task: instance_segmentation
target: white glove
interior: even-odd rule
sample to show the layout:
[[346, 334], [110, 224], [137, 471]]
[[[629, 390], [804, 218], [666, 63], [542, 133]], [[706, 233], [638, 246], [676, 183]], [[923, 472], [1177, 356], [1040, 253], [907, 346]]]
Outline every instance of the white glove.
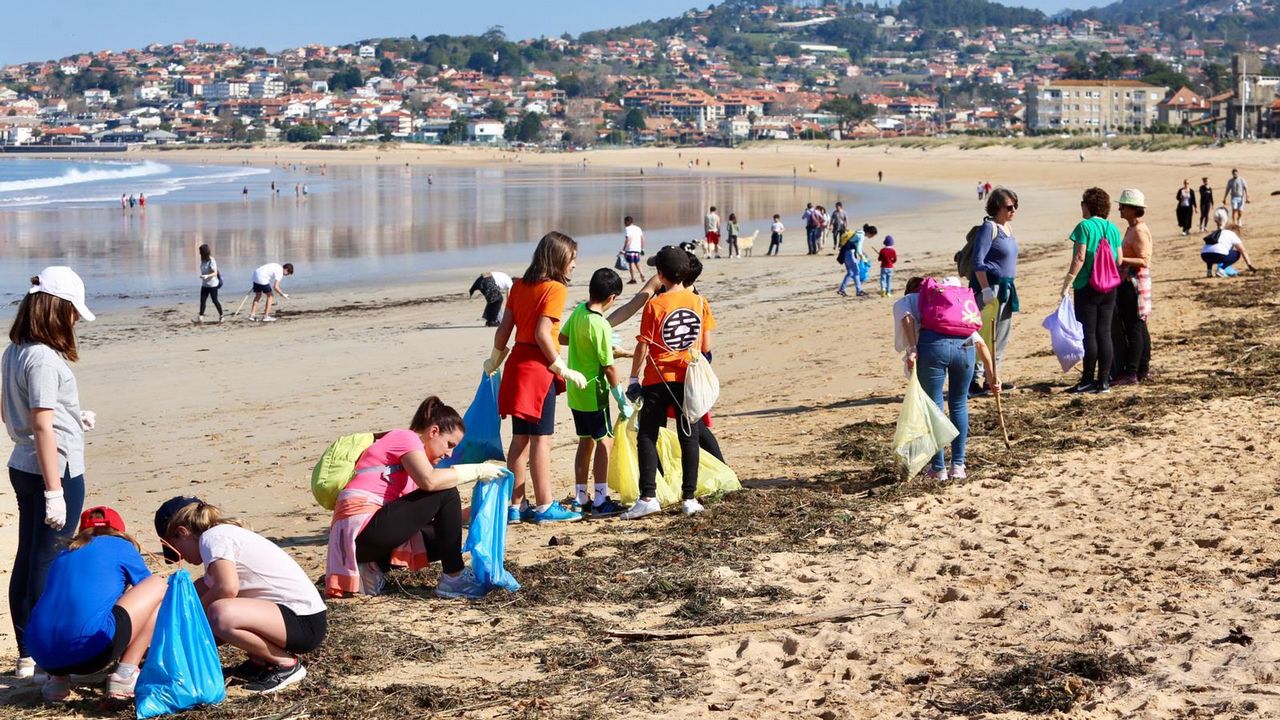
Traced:
[[491, 376], [499, 370], [509, 351], [505, 348], [500, 349], [496, 347], [492, 349], [490, 358], [486, 360], [483, 366], [483, 371], [486, 376]]
[[994, 303], [996, 299], [996, 295], [995, 288], [988, 286], [982, 290], [981, 295], [982, 302], [984, 306]]
[[578, 389], [585, 389], [587, 385], [587, 381], [584, 375], [579, 372], [566, 367], [563, 359], [558, 358], [548, 367], [552, 372], [563, 379], [567, 382], [572, 384]]
[[45, 524], [57, 531], [62, 530], [66, 523], [67, 512], [63, 489], [44, 491], [45, 505]]
[[85, 431], [89, 431], [94, 429], [96, 425], [96, 415], [93, 411], [83, 410], [80, 415], [82, 426]]
[[287, 294], [283, 292], [281, 292], [281, 296], [286, 299], [289, 299], [290, 296]]
[[475, 482], [485, 482], [495, 480], [504, 476], [507, 469], [497, 465], [486, 463], [457, 465], [452, 468], [457, 472], [458, 483]]

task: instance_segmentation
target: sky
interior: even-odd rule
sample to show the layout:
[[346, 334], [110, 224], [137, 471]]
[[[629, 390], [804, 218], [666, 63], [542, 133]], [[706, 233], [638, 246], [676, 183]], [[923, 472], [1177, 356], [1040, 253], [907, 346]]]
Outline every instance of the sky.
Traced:
[[[508, 36], [514, 39], [581, 32], [676, 15], [694, 6], [705, 8], [708, 3], [685, 0], [647, 0], [638, 3], [615, 0], [487, 0], [478, 5], [450, 0], [421, 0], [405, 3], [364, 3], [347, 0], [212, 0], [208, 5], [192, 2], [117, 3], [100, 0], [58, 0], [56, 13], [42, 2], [15, 0], [6, 7], [0, 29], [0, 64], [50, 60], [85, 51], [135, 49], [154, 42], [172, 43], [189, 38], [277, 50], [311, 43], [340, 44], [369, 38], [417, 35], [481, 33], [493, 25], [502, 25]], [[1052, 12], [1068, 6], [1085, 6], [1107, 2], [1074, 2], [1070, 0], [1020, 0], [1017, 4]]]

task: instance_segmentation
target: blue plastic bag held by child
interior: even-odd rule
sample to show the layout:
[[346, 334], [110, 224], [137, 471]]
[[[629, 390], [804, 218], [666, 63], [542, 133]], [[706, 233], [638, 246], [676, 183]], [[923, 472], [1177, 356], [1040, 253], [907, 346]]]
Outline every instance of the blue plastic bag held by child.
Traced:
[[1084, 358], [1084, 332], [1082, 324], [1075, 317], [1073, 302], [1070, 297], [1065, 297], [1056, 311], [1044, 319], [1043, 326], [1050, 332], [1052, 348], [1059, 361], [1063, 372], [1067, 372]]
[[461, 442], [449, 458], [442, 459], [436, 466], [446, 468], [456, 465], [481, 463], [491, 460], [506, 461], [500, 431], [501, 426], [497, 399], [501, 373], [490, 376], [482, 377], [474, 399], [463, 416], [466, 432]]
[[514, 485], [514, 475], [508, 469], [500, 479], [476, 483], [473, 489], [470, 513], [470, 523], [464, 550], [470, 553], [472, 571], [477, 581], [487, 589], [503, 588], [513, 592], [519, 590], [520, 585], [504, 566], [505, 544], [507, 529], [507, 509]]
[[190, 576], [186, 570], [180, 569], [169, 577], [167, 590], [157, 614], [153, 638], [146, 660], [141, 669], [135, 689], [136, 717], [140, 720], [180, 711], [200, 705], [221, 703], [226, 697], [222, 667], [214, 637]]

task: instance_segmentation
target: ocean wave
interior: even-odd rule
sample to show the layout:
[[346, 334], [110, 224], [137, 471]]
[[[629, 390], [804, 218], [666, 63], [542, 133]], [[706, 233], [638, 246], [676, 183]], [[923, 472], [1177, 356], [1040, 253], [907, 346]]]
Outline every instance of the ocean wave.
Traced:
[[151, 176], [169, 173], [172, 169], [167, 165], [149, 160], [115, 169], [98, 168], [87, 170], [72, 167], [60, 175], [4, 182], [0, 182], [0, 193], [23, 191], [110, 180]]

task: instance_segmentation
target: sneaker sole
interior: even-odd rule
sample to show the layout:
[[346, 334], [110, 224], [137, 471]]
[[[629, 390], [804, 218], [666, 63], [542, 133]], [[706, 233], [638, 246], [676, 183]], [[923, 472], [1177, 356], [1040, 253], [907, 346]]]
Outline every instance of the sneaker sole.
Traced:
[[439, 598], [446, 599], [464, 599], [473, 600], [482, 599], [486, 594], [474, 595], [461, 592], [444, 591], [437, 589], [434, 594]]
[[580, 521], [584, 519], [580, 514], [579, 517], [573, 518], [566, 518], [544, 519], [536, 518], [531, 521], [532, 523], [538, 525], [559, 522], [567, 522]]
[[248, 692], [265, 695], [275, 693], [295, 684], [305, 678], [307, 674], [305, 666], [300, 666], [300, 670], [286, 678], [277, 685], [269, 689], [255, 690], [245, 687]]

